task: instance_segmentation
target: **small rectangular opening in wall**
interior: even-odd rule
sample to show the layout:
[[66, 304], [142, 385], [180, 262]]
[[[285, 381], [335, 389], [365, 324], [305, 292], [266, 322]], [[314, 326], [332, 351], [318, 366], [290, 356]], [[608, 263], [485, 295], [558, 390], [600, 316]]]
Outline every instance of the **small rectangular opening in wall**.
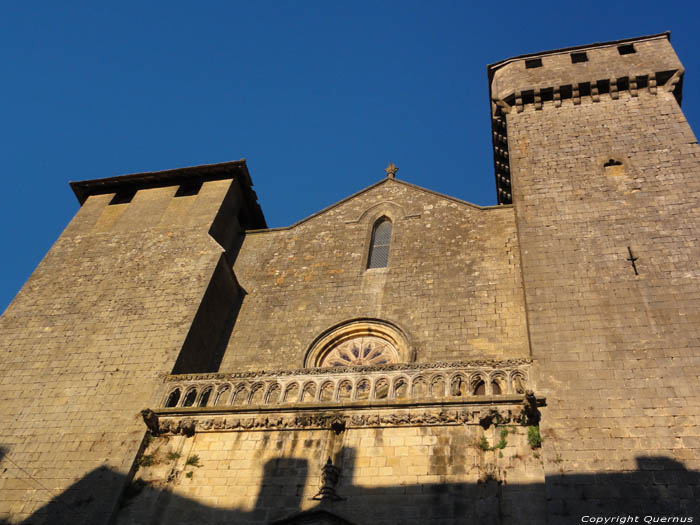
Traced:
[[180, 197], [197, 195], [201, 189], [202, 183], [201, 181], [197, 182], [188, 182], [181, 184], [175, 194], [175, 197]]
[[529, 59], [525, 61], [525, 67], [529, 69], [531, 68], [535, 68], [542, 67], [542, 62], [541, 58], [537, 58], [533, 59]]
[[554, 93], [554, 89], [552, 88], [545, 88], [543, 89], [542, 89], [540, 94], [542, 102], [548, 101], [552, 101], [554, 97], [553, 95]]
[[523, 104], [530, 104], [534, 103], [534, 91], [532, 90], [528, 90], [521, 93]]
[[131, 202], [136, 193], [136, 189], [132, 189], [130, 190], [122, 190], [117, 192], [109, 203], [109, 205], [123, 204]]
[[620, 55], [634, 54], [636, 51], [633, 44], [626, 44], [618, 46], [618, 51]]
[[617, 84], [618, 88], [618, 90], [623, 91], [628, 89], [629, 87], [629, 78], [627, 77], [620, 77], [622, 78], [618, 78]]
[[610, 81], [606, 79], [604, 79], [598, 81], [598, 85], [599, 91], [600, 94], [609, 93], [610, 91]]
[[568, 99], [572, 98], [572, 86], [570, 85], [565, 85], [560, 87], [560, 96], [562, 100]]
[[574, 63], [578, 63], [587, 62], [588, 60], [587, 54], [584, 52], [578, 52], [576, 53], [571, 53], [571, 62]]
[[589, 82], [579, 83], [580, 96], [589, 96], [591, 93], [591, 85]]
[[642, 76], [638, 76], [636, 77], [637, 83], [637, 87], [641, 89], [641, 88], [645, 88], [648, 87], [648, 78], [647, 74]]

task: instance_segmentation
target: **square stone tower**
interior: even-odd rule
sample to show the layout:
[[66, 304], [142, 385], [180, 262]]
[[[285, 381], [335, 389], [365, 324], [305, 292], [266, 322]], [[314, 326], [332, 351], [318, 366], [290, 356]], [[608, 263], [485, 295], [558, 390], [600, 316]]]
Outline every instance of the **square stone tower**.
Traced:
[[670, 34], [664, 34], [516, 57], [489, 66], [496, 176], [500, 203], [514, 203], [519, 236], [530, 341], [540, 392], [548, 398], [541, 425], [545, 441], [546, 485], [550, 519], [581, 516], [597, 506], [610, 512], [621, 512], [620, 501], [629, 501], [628, 511], [670, 512], [676, 515], [698, 510], [697, 474], [691, 482], [686, 469], [700, 469], [700, 279], [700, 148], [681, 110], [683, 68], [670, 43]]

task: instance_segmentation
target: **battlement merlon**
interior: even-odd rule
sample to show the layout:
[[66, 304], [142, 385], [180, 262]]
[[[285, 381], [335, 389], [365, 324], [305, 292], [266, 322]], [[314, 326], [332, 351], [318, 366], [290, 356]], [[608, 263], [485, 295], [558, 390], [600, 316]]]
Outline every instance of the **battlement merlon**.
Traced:
[[[658, 86], [662, 85], [676, 73], [680, 77], [684, 70], [670, 43], [670, 31], [659, 34], [608, 42], [573, 47], [513, 57], [487, 66], [491, 101], [504, 100], [515, 93], [532, 90], [539, 90], [614, 79], [631, 79], [655, 74]], [[678, 90], [682, 79], [678, 78]]]
[[237, 181], [243, 195], [248, 218], [246, 228], [266, 228], [266, 222], [256, 194], [252, 188], [253, 183], [246, 164], [246, 159], [235, 161], [174, 169], [155, 172], [145, 172], [98, 179], [70, 182], [71, 187], [82, 207], [89, 196], [156, 188], [187, 185], [196, 185], [206, 182], [233, 179]]
[[680, 106], [682, 96], [682, 79], [684, 70], [670, 43], [670, 32], [609, 42], [579, 46], [513, 57], [487, 66], [489, 87], [494, 164], [498, 204], [513, 204], [506, 115], [512, 110], [520, 112], [530, 105], [539, 110], [548, 104], [561, 108], [562, 101], [569, 99], [578, 105], [582, 99], [597, 101], [604, 93], [617, 100], [620, 91], [628, 91], [635, 97], [639, 89], [646, 88], [652, 93], [657, 93], [657, 86], [673, 93]]

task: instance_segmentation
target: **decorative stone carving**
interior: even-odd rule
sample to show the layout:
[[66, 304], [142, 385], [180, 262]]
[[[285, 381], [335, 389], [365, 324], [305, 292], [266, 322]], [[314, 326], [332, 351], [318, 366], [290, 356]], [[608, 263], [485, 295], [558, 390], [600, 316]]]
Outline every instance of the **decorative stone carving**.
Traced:
[[[160, 415], [158, 434], [182, 434], [190, 436], [195, 432], [263, 430], [323, 429], [334, 431], [338, 434], [353, 428], [372, 428], [414, 426], [475, 425], [488, 426], [492, 425], [517, 424], [525, 425], [532, 424], [533, 419], [523, 416], [522, 406], [515, 401], [506, 406], [490, 407], [486, 406], [462, 407], [457, 406], [416, 409], [390, 410], [376, 410], [370, 413], [323, 411], [307, 414], [300, 414], [291, 412], [272, 414], [209, 416], [181, 419], [176, 416]], [[534, 398], [535, 407], [545, 401]]]
[[[241, 378], [234, 374], [217, 374], [176, 376], [179, 381], [174, 384], [167, 377], [160, 406], [176, 410], [186, 408], [191, 412], [231, 406], [241, 410], [251, 407], [274, 407], [300, 403], [309, 404], [316, 403], [339, 405], [370, 403], [375, 400], [390, 402], [421, 401], [440, 399], [460, 398], [466, 400], [478, 396], [525, 395], [528, 365], [527, 361], [504, 361], [500, 362], [471, 362], [397, 365], [320, 368], [308, 370], [282, 371], [276, 376], [264, 371]], [[183, 397], [175, 406], [170, 402], [175, 391], [215, 392], [214, 396], [200, 397], [195, 405], [186, 405]]]
[[521, 419], [522, 424], [529, 425], [535, 425], [539, 424], [541, 415], [537, 407], [538, 405], [538, 401], [533, 391], [531, 390], [527, 390], [522, 406]]
[[304, 364], [305, 368], [343, 368], [359, 366], [378, 366], [409, 362], [413, 359], [409, 352], [409, 344], [406, 336], [398, 327], [386, 321], [371, 319], [361, 319], [342, 324], [327, 331], [314, 341], [307, 352]]
[[145, 410], [140, 411], [144, 421], [149, 430], [154, 434], [158, 434], [159, 430], [159, 421], [158, 417], [152, 410], [148, 409], [143, 409]]
[[398, 362], [398, 353], [391, 343], [379, 337], [373, 336], [366, 336], [350, 339], [333, 348], [329, 353], [324, 356], [319, 364], [320, 368], [330, 366], [336, 367], [353, 366], [367, 366], [391, 364]]
[[311, 499], [318, 500], [325, 500], [338, 501], [344, 499], [336, 494], [335, 487], [339, 479], [340, 473], [340, 469], [333, 465], [331, 458], [329, 456], [326, 464], [322, 467], [321, 474], [321, 484], [319, 492]]

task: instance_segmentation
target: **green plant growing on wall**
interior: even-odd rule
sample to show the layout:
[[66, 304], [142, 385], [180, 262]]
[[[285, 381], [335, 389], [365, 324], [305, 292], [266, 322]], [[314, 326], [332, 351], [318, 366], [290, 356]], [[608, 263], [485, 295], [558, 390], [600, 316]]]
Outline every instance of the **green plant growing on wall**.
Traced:
[[191, 479], [193, 476], [193, 471], [189, 471], [186, 473], [186, 477]]
[[137, 461], [137, 465], [140, 467], [147, 467], [151, 466], [155, 464], [155, 460], [153, 455], [142, 455]]
[[[503, 450], [507, 445], [507, 440], [508, 430], [505, 428], [503, 428], [500, 433], [500, 439], [495, 446], [490, 446], [486, 437], [482, 436], [480, 442], [479, 440], [478, 446], [481, 450], [486, 451]], [[498, 457], [503, 457], [501, 452]]]
[[531, 448], [534, 449], [541, 447], [542, 439], [538, 426], [528, 426], [528, 442]]
[[181, 456], [181, 454], [177, 452], [172, 452], [172, 451], [167, 453], [166, 457], [168, 461], [173, 461], [179, 459]]
[[[496, 449], [503, 450], [507, 445], [507, 441], [506, 439], [508, 434], [508, 430], [504, 427], [501, 431], [500, 435], [500, 439], [498, 443], [493, 447], [494, 451]], [[498, 456], [502, 458], [502, 454]]]
[[201, 467], [202, 466], [199, 462], [199, 458], [200, 459], [198, 455], [194, 454], [194, 455], [189, 456], [186, 462], [186, 465], [191, 466], [197, 467]]
[[482, 436], [480, 441], [478, 445], [481, 450], [486, 451], [490, 450], [490, 447], [487, 438], [484, 436]]

